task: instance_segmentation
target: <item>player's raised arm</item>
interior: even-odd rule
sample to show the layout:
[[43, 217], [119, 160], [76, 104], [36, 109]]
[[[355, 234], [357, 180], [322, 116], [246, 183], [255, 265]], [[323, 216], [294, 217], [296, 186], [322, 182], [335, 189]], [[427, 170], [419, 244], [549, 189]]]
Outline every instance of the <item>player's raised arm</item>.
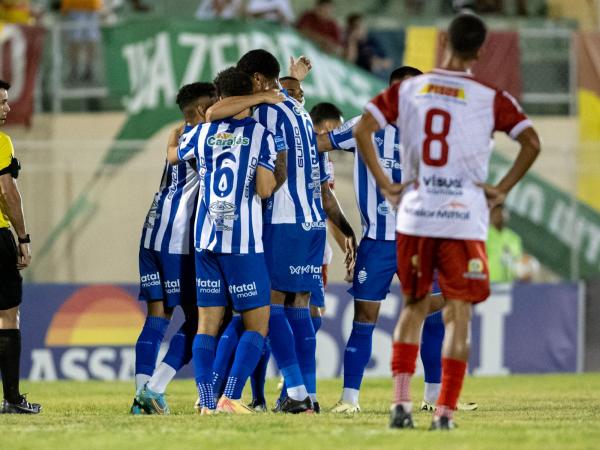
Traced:
[[234, 96], [225, 98], [220, 100], [207, 109], [206, 114], [206, 121], [210, 122], [234, 116], [245, 110], [264, 103], [271, 104], [276, 104], [285, 100], [285, 96], [277, 89], [270, 89], [270, 90], [258, 92], [247, 96]]

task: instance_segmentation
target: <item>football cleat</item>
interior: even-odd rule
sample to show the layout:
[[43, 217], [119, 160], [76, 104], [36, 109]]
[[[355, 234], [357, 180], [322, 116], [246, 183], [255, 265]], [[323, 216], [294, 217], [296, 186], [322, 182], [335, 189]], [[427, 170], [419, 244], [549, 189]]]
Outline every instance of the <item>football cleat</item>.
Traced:
[[200, 402], [200, 398], [197, 398], [197, 399], [194, 405], [194, 409], [196, 413], [197, 414], [201, 414], [202, 407], [201, 406]]
[[459, 402], [457, 405], [457, 410], [462, 411], [473, 411], [477, 409], [478, 408], [478, 404], [474, 402], [469, 402], [465, 403]]
[[254, 400], [247, 406], [251, 408], [256, 412], [267, 412], [267, 406], [265, 402], [262, 402], [256, 399], [252, 399]]
[[344, 400], [339, 400], [337, 404], [332, 408], [331, 412], [341, 414], [353, 414], [360, 413], [362, 408], [357, 404], [355, 405], [351, 403], [343, 401]]
[[222, 396], [217, 405], [216, 413], [237, 414], [254, 414], [255, 410], [244, 404], [241, 399], [239, 400], [233, 400], [226, 397]]
[[312, 403], [314, 413], [316, 414], [320, 414], [321, 412], [321, 410], [319, 402], [316, 401]]
[[147, 384], [140, 389], [136, 395], [136, 400], [147, 414], [166, 415], [170, 414], [170, 409], [165, 399], [165, 395], [148, 389]]
[[444, 430], [451, 430], [457, 427], [456, 426], [453, 421], [453, 420], [446, 416], [441, 416], [439, 417], [434, 417], [430, 426], [429, 431]]
[[145, 415], [146, 413], [142, 407], [136, 399], [134, 397], [133, 403], [130, 409], [130, 414], [135, 415]]
[[16, 403], [11, 403], [6, 400], [3, 400], [2, 405], [0, 409], [0, 414], [39, 414], [42, 409], [42, 405], [35, 403], [31, 403], [27, 401], [25, 395], [21, 395], [20, 402]]
[[435, 411], [435, 404], [430, 403], [424, 400], [423, 400], [421, 404], [420, 411], [431, 412]]
[[276, 407], [277, 411], [274, 410], [274, 412], [279, 412], [293, 414], [297, 414], [304, 413], [311, 414], [315, 412], [312, 408], [312, 403], [310, 397], [307, 397], [303, 400], [295, 400], [290, 397], [285, 397], [282, 401], [278, 401], [278, 405]]
[[412, 429], [414, 426], [411, 413], [405, 411], [403, 406], [399, 404], [395, 404], [390, 409], [390, 428], [408, 428]]

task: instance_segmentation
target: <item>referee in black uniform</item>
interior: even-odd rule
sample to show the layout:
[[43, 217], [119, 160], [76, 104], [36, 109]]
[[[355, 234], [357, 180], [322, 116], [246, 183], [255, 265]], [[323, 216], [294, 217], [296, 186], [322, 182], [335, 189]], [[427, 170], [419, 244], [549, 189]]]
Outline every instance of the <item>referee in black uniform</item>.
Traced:
[[[14, 150], [9, 136], [0, 131], [0, 371], [3, 387], [3, 399], [0, 414], [38, 414], [41, 410], [41, 405], [28, 402], [19, 389], [19, 370], [21, 350], [21, 336], [19, 328], [19, 306], [22, 300], [22, 278], [19, 272], [30, 264], [31, 258], [29, 243], [30, 239], [26, 229], [21, 198], [16, 181], [20, 168], [18, 160], [14, 156]], [[4, 125], [10, 109], [8, 102], [9, 83], [0, 79], [0, 125]], [[15, 241], [11, 225], [18, 238], [18, 246]]]

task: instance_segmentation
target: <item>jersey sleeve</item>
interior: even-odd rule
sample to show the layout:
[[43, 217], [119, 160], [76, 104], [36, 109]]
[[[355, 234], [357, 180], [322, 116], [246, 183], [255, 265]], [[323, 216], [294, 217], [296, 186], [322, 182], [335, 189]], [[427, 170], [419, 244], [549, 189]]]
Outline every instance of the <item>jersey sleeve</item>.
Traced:
[[387, 124], [396, 122], [399, 115], [399, 94], [401, 82], [397, 82], [369, 102], [365, 108], [366, 111], [371, 113], [381, 128], [384, 128]]
[[254, 110], [253, 118], [260, 124], [266, 128], [269, 132], [273, 134], [276, 140], [276, 152], [288, 150], [284, 137], [284, 129], [282, 113], [279, 109], [267, 104], [261, 104]]
[[494, 120], [495, 122], [494, 131], [502, 131], [509, 135], [512, 139], [516, 139], [522, 131], [532, 126], [531, 120], [527, 117], [514, 97], [507, 92], [499, 90], [496, 94], [494, 102]]
[[177, 153], [180, 161], [187, 161], [191, 160], [195, 158], [196, 145], [198, 140], [198, 135], [200, 127], [198, 126], [191, 130], [181, 136]]
[[274, 172], [275, 168], [275, 161], [277, 157], [277, 153], [275, 137], [270, 132], [265, 131], [262, 141], [261, 146], [259, 157], [258, 165], [263, 167], [273, 172]]
[[340, 127], [329, 132], [328, 135], [332, 148], [338, 150], [342, 150], [352, 152], [356, 151], [356, 141], [353, 135], [354, 127], [362, 117], [358, 116], [346, 122]]
[[331, 179], [330, 166], [329, 161], [329, 157], [327, 153], [319, 153], [319, 160], [320, 182], [321, 184]]
[[12, 143], [10, 137], [4, 134], [0, 134], [0, 170], [7, 168], [11, 163], [12, 159], [14, 155], [14, 151]]

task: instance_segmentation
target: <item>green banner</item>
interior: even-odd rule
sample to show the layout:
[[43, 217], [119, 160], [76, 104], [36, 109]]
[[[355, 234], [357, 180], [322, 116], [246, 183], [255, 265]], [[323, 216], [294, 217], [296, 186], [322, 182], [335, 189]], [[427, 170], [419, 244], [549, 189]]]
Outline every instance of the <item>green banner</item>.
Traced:
[[[290, 56], [306, 55], [313, 61], [313, 70], [303, 84], [308, 108], [313, 104], [325, 101], [334, 103], [349, 115], [359, 115], [365, 104], [379, 91], [385, 87], [382, 81], [348, 63], [322, 52], [292, 29], [269, 23], [213, 20], [209, 21], [177, 21], [156, 19], [148, 21], [130, 22], [104, 30], [104, 42], [108, 84], [112, 94], [119, 97], [130, 118], [119, 134], [118, 139], [146, 139], [163, 125], [180, 117], [174, 103], [179, 86], [197, 81], [212, 81], [219, 71], [235, 64], [242, 55], [251, 49], [262, 48], [271, 52], [279, 59], [282, 69], [282, 76], [286, 74]], [[117, 158], [110, 157], [107, 162], [122, 161], [123, 154]]]
[[[516, 186], [507, 199], [507, 204], [511, 212], [509, 226], [517, 232], [523, 239], [524, 246], [527, 252], [537, 257], [540, 262], [564, 278], [578, 279], [596, 277], [600, 271], [600, 216], [598, 212], [535, 175], [530, 173]], [[489, 182], [495, 183], [504, 175], [512, 162], [496, 152], [491, 159]]]

